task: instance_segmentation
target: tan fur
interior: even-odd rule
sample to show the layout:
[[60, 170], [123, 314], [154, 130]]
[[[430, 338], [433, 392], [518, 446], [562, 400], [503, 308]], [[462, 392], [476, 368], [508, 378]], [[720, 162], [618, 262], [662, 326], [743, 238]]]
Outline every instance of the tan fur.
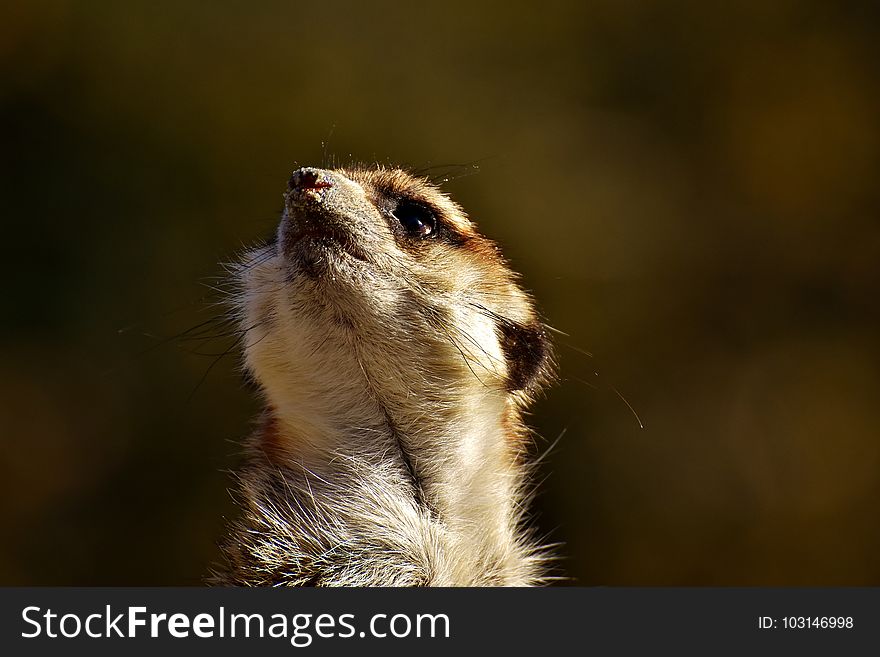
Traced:
[[[229, 564], [213, 578], [216, 583], [240, 585], [532, 585], [542, 582], [544, 554], [525, 527], [526, 433], [520, 414], [549, 377], [552, 360], [544, 332], [530, 300], [492, 242], [481, 236], [461, 209], [429, 182], [396, 169], [357, 168], [331, 171], [304, 168], [293, 176], [276, 242], [248, 253], [235, 270], [240, 289], [234, 301], [243, 335], [245, 365], [265, 396], [266, 410], [259, 428], [247, 443], [247, 461], [239, 476], [243, 518], [233, 525], [223, 550]], [[394, 213], [405, 202], [416, 202], [436, 217], [437, 232], [424, 240], [409, 237]]]

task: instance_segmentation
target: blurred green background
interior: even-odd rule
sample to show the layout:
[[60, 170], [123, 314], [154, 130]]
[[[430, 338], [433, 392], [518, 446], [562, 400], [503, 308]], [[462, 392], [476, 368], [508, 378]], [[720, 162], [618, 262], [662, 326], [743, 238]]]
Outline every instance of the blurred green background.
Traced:
[[237, 373], [235, 355], [214, 361], [229, 343], [160, 342], [217, 314], [211, 289], [222, 262], [274, 229], [287, 176], [294, 166], [355, 159], [429, 166], [479, 163], [454, 169], [447, 187], [523, 273], [550, 324], [569, 335], [558, 340], [563, 379], [532, 417], [541, 451], [566, 432], [545, 462], [536, 510], [540, 530], [563, 544], [561, 569], [582, 585], [880, 585], [880, 302], [880, 120], [880, 4], [814, 2], [524, 2], [520, 3], [76, 2], [43, 0], [5, 4], [0, 17], [4, 278], [0, 352], [0, 514], [0, 584], [197, 584], [214, 558], [230, 503], [228, 470], [257, 408]]

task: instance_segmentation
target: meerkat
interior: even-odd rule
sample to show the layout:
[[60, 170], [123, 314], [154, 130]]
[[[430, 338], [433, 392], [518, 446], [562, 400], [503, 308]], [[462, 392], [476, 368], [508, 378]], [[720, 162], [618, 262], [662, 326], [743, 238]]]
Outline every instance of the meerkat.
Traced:
[[222, 547], [225, 560], [210, 582], [222, 585], [358, 586], [527, 586], [545, 583], [547, 553], [534, 539], [527, 520], [529, 434], [521, 415], [553, 376], [553, 355], [545, 326], [494, 242], [481, 235], [462, 209], [430, 181], [401, 170], [376, 166], [328, 170], [301, 167], [289, 178], [281, 221], [272, 241], [247, 253], [231, 272], [235, 280], [234, 313], [241, 329], [244, 367], [260, 389], [265, 409], [245, 447], [245, 466], [236, 473], [243, 516], [232, 524]]

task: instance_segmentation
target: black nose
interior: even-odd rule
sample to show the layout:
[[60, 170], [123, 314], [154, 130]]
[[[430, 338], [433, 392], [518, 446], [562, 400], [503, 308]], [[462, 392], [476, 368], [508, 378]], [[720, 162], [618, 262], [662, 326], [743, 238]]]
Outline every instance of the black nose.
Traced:
[[332, 187], [333, 185], [328, 174], [319, 169], [309, 168], [302, 168], [293, 172], [288, 182], [288, 190], [317, 190]]

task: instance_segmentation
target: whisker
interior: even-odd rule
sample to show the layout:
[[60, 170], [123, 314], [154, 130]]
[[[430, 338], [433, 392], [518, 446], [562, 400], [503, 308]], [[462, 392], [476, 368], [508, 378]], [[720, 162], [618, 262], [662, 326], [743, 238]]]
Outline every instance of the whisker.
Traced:
[[645, 428], [638, 414], [630, 403], [619, 391], [616, 387], [610, 386], [611, 388], [630, 410], [638, 423], [640, 430]]

